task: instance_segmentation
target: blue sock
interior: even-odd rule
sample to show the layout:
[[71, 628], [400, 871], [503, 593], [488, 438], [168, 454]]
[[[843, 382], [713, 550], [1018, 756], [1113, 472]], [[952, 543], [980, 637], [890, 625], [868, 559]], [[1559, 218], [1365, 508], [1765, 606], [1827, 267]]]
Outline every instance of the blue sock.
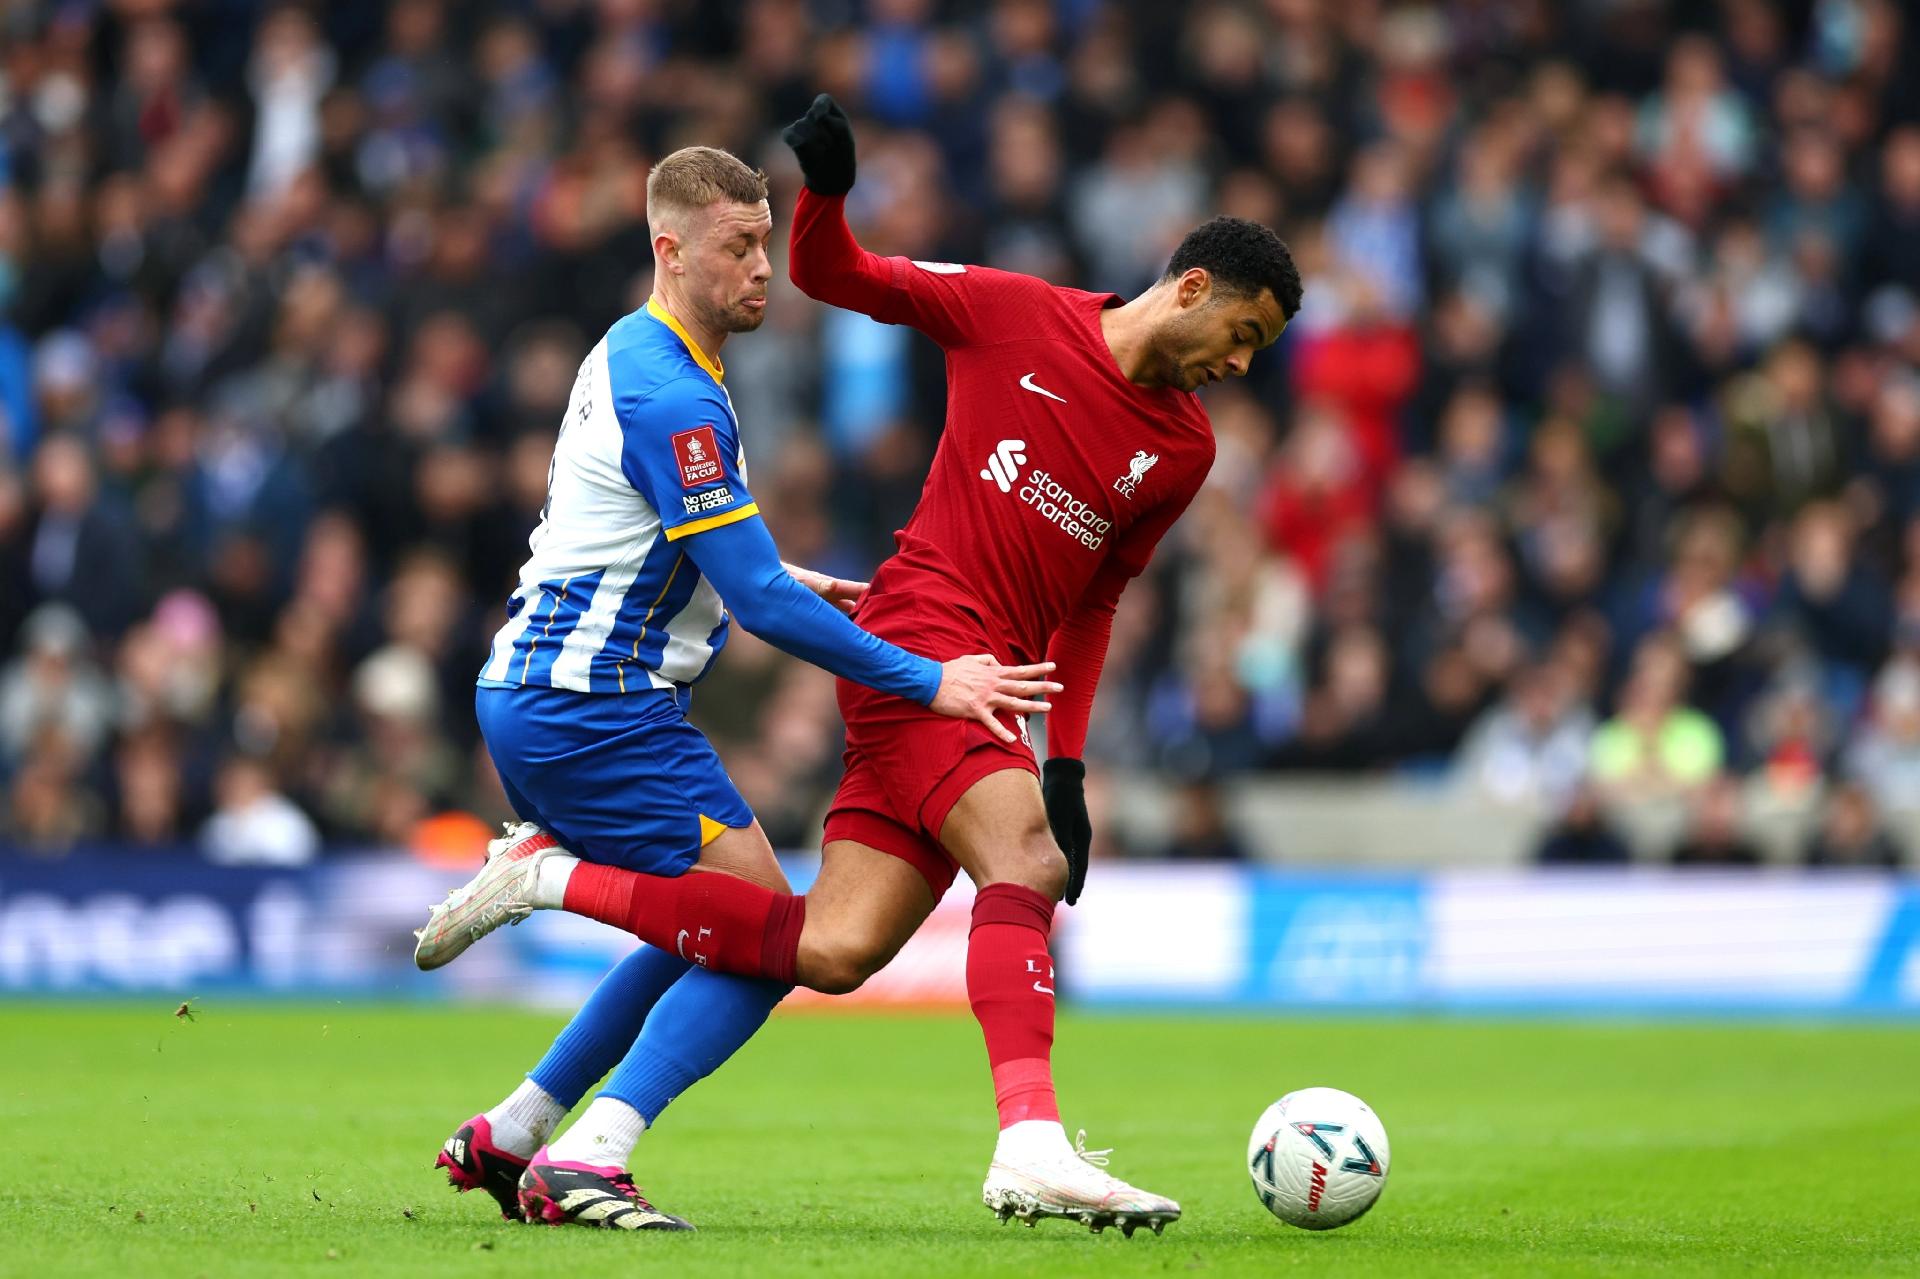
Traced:
[[792, 987], [770, 981], [720, 974], [696, 966], [662, 996], [630, 1051], [615, 1070], [601, 1094], [629, 1104], [652, 1126], [662, 1111], [687, 1088], [716, 1069], [750, 1039]]
[[642, 945], [624, 958], [607, 974], [528, 1077], [568, 1110], [632, 1047], [652, 1009], [673, 985], [694, 966], [654, 946]]

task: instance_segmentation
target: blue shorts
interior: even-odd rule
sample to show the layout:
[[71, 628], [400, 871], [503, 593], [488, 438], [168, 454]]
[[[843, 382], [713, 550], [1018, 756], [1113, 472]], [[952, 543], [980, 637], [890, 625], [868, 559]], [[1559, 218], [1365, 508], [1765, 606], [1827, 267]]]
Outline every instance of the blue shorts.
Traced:
[[478, 723], [509, 800], [520, 819], [539, 823], [585, 860], [652, 874], [679, 875], [697, 861], [701, 849], [725, 829], [750, 827], [754, 819], [707, 738], [686, 719], [687, 691], [648, 690], [622, 694], [588, 694], [542, 687], [481, 687], [475, 693]]

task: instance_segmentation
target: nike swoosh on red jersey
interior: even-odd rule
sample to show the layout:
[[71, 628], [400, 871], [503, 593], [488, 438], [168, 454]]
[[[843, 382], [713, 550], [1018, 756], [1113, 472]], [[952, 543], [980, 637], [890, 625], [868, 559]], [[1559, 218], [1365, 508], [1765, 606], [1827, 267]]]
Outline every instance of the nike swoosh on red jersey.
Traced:
[[1020, 379], [1019, 385], [1024, 389], [1036, 393], [1064, 404], [1066, 400], [1057, 394], [1038, 385], [1033, 380], [1035, 373], [1029, 373]]

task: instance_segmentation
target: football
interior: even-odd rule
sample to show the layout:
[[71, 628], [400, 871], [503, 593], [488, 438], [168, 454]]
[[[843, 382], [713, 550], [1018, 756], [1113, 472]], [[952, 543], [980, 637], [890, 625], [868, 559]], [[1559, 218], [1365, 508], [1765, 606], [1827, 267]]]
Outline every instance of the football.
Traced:
[[1315, 1086], [1286, 1094], [1264, 1111], [1255, 1125], [1248, 1146], [1248, 1166], [1255, 1190], [1264, 1206], [1278, 1219], [1293, 1226], [1315, 1230], [1331, 1229], [1353, 1222], [1371, 1208], [1382, 1192], [1391, 1160], [1388, 1139], [1379, 1117], [1361, 1099], [1338, 1089]]

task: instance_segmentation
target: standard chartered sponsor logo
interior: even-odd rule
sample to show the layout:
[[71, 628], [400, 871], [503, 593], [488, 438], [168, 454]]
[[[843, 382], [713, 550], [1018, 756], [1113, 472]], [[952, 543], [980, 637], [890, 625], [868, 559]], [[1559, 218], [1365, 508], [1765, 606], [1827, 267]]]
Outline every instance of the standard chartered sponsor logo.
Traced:
[[1013, 493], [1017, 482], [1019, 499], [1042, 514], [1047, 520], [1089, 549], [1099, 549], [1112, 527], [1112, 522], [1062, 486], [1044, 468], [1036, 467], [1021, 480], [1020, 468], [1028, 462], [1024, 440], [1002, 440], [980, 474], [980, 478], [991, 481], [1004, 493]]
[[1067, 490], [1043, 469], [1036, 467], [1028, 476], [1018, 495], [1021, 500], [1039, 512], [1050, 522], [1089, 549], [1099, 549], [1112, 527], [1111, 521], [1102, 517], [1090, 506]]

